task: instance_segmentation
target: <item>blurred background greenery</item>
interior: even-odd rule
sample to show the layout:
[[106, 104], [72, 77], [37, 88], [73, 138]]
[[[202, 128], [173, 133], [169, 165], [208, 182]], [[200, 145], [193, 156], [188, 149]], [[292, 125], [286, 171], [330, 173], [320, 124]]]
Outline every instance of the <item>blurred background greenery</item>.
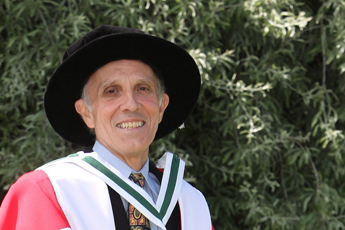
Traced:
[[196, 108], [185, 123], [185, 127], [154, 143], [150, 150], [152, 158], [156, 159], [168, 150], [177, 154], [187, 162], [185, 177], [204, 194], [209, 204], [214, 225], [217, 230], [228, 229], [345, 229], [345, 169], [344, 164], [345, 90], [345, 4], [343, 0], [210, 0], [204, 1], [166, 0], [0, 0], [0, 177], [2, 193], [21, 175], [47, 162], [79, 150], [80, 146], [72, 145], [55, 134], [45, 116], [42, 99], [47, 81], [54, 70], [59, 65], [64, 48], [93, 28], [103, 24], [136, 27], [148, 33], [176, 43], [186, 49], [196, 60], [202, 76], [202, 91]]

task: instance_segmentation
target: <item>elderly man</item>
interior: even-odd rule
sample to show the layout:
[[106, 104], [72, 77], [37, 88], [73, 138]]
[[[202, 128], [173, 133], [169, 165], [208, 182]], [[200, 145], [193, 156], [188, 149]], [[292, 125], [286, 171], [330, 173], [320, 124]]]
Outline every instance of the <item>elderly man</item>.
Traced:
[[75, 230], [116, 229], [150, 230], [161, 229], [176, 230], [213, 229], [206, 200], [200, 192], [183, 180], [184, 162], [172, 153], [165, 153], [156, 166], [149, 162], [149, 147], [152, 142], [170, 133], [182, 124], [193, 108], [197, 100], [200, 87], [200, 76], [194, 61], [187, 52], [174, 44], [159, 38], [148, 35], [137, 29], [108, 26], [100, 26], [73, 43], [65, 52], [62, 63], [53, 74], [47, 86], [44, 101], [47, 117], [57, 133], [70, 142], [86, 146], [93, 146], [90, 152], [79, 152], [49, 163], [21, 177], [10, 189], [0, 209], [0, 230], [23, 229], [71, 229]]

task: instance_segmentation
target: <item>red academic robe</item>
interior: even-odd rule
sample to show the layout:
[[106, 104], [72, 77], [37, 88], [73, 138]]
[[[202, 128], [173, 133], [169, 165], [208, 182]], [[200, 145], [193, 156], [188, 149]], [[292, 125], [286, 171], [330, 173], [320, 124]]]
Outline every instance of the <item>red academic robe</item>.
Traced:
[[37, 170], [23, 175], [17, 182], [12, 185], [0, 208], [0, 230], [12, 230], [16, 229], [25, 230], [57, 230], [66, 228], [70, 228], [67, 220], [58, 202], [52, 185], [48, 177], [45, 172], [41, 170]]
[[46, 172], [42, 170], [37, 170], [25, 174], [12, 185], [0, 208], [0, 230], [59, 230], [66, 230], [71, 229], [70, 225], [59, 203], [52, 184]]

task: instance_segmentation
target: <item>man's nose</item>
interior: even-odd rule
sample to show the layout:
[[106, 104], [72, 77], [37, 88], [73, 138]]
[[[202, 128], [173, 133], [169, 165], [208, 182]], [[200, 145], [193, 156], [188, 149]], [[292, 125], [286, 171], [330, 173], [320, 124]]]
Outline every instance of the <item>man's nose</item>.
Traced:
[[127, 91], [123, 96], [123, 101], [121, 105], [121, 109], [124, 111], [135, 111], [141, 107], [141, 104], [139, 103], [135, 94], [135, 92], [131, 91]]

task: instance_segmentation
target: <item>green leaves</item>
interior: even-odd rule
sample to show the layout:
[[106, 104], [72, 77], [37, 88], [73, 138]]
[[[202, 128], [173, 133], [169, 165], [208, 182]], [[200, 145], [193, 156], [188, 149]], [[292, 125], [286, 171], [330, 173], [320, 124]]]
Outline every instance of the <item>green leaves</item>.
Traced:
[[209, 1], [124, 0], [110, 1], [65, 0], [61, 1], [39, 0], [12, 1], [2, 0], [0, 30], [0, 162], [1, 187], [7, 189], [12, 182], [26, 171], [32, 170], [49, 161], [82, 149], [64, 141], [53, 131], [45, 117], [42, 100], [45, 86], [51, 74], [59, 64], [65, 48], [92, 28], [104, 24], [137, 27], [148, 33], [176, 43], [188, 51], [195, 60], [201, 74], [202, 86], [199, 101], [194, 111], [185, 123], [185, 129], [177, 130], [167, 137], [152, 144], [150, 154], [153, 160], [159, 158], [165, 150], [174, 152], [187, 162], [185, 178], [203, 192], [209, 204], [215, 229], [344, 229], [345, 176], [344, 163], [345, 145], [344, 141], [345, 119], [344, 94], [345, 48], [345, 7], [341, 0], [333, 0], [316, 2], [291, 0]]

